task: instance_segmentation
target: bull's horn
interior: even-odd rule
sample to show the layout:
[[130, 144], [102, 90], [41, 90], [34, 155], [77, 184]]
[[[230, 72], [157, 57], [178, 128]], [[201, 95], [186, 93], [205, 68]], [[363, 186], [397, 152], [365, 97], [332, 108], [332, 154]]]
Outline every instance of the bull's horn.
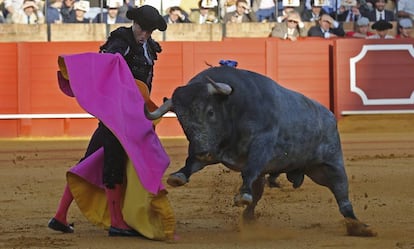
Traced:
[[215, 82], [214, 83], [208, 84], [208, 92], [211, 94], [215, 94], [230, 95], [232, 91], [232, 90], [231, 86], [225, 83]]
[[216, 82], [213, 80], [208, 76], [205, 77], [212, 83], [210, 84], [208, 84], [208, 92], [211, 94], [217, 94], [230, 95], [232, 91], [232, 88], [228, 84]]
[[151, 120], [155, 120], [162, 117], [164, 114], [171, 110], [172, 106], [172, 101], [173, 100], [169, 99], [165, 101], [159, 108], [152, 112], [148, 111], [146, 104], [144, 104], [144, 112], [147, 119]]

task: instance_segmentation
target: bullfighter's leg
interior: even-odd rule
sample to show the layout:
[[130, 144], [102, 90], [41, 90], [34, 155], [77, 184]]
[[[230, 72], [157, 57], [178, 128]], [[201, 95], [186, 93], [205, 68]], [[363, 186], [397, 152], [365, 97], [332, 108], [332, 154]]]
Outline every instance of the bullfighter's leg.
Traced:
[[320, 185], [328, 187], [334, 195], [338, 205], [341, 213], [345, 218], [349, 218], [356, 219], [351, 202], [349, 201], [348, 190], [348, 182], [346, 174], [344, 168], [341, 166], [333, 166], [325, 164], [320, 165], [322, 166], [312, 167], [310, 170], [306, 171], [306, 175], [310, 177], [313, 181]]
[[243, 212], [243, 220], [248, 221], [250, 221], [254, 219], [254, 211], [256, 206], [258, 202], [261, 198], [263, 194], [264, 190], [265, 182], [265, 178], [266, 177], [262, 176], [256, 179], [253, 183], [252, 189], [253, 199], [252, 203], [246, 206], [245, 210]]

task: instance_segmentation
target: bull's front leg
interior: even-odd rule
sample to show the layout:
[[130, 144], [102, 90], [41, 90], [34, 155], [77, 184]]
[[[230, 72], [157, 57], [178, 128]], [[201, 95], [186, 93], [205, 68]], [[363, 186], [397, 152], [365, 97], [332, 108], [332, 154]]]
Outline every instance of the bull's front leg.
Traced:
[[252, 188], [253, 200], [251, 204], [247, 205], [244, 211], [243, 212], [243, 220], [248, 222], [254, 220], [255, 216], [254, 214], [255, 206], [256, 208], [258, 202], [261, 198], [263, 194], [264, 190], [265, 182], [265, 178], [264, 176], [260, 176], [254, 182]]
[[171, 186], [176, 187], [184, 185], [189, 182], [189, 179], [192, 174], [202, 169], [207, 165], [209, 164], [205, 163], [204, 163], [198, 160], [194, 157], [190, 155], [190, 156], [187, 157], [186, 161], [185, 166], [176, 172], [172, 173], [167, 180], [167, 183]]
[[[248, 206], [255, 202], [259, 201], [260, 197], [256, 198], [255, 196], [256, 194], [252, 191], [253, 187], [253, 184], [257, 185], [256, 181], [263, 181], [259, 178], [263, 178], [263, 170], [268, 162], [272, 159], [272, 154], [269, 148], [272, 148], [271, 144], [268, 140], [267, 142], [268, 138], [261, 140], [256, 140], [256, 142], [251, 144], [250, 149], [248, 154], [248, 158], [246, 163], [241, 170], [241, 174], [243, 182], [239, 193], [235, 197], [234, 201], [236, 206]], [[265, 187], [263, 185], [261, 188]]]

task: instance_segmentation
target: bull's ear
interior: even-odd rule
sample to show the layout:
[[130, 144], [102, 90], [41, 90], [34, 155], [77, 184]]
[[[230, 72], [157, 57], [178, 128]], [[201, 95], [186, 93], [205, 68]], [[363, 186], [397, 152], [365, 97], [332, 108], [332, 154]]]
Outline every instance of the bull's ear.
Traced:
[[211, 94], [216, 94], [229, 95], [232, 93], [232, 89], [231, 86], [225, 83], [216, 82], [212, 82], [208, 84], [207, 83], [208, 93]]

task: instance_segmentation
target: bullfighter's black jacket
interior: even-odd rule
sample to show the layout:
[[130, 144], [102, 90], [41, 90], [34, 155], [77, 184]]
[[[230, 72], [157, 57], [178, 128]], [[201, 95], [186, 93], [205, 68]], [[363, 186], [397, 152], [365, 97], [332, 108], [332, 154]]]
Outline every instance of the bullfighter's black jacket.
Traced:
[[152, 85], [153, 71], [154, 61], [157, 60], [157, 53], [161, 53], [161, 47], [158, 42], [157, 42], [150, 37], [147, 41], [148, 60], [144, 55], [144, 50], [143, 45], [136, 42], [133, 34], [132, 27], [119, 27], [119, 28], [111, 32], [105, 44], [100, 47], [100, 52], [107, 53], [120, 53], [125, 59], [135, 79], [143, 81], [148, 87], [151, 92]]

